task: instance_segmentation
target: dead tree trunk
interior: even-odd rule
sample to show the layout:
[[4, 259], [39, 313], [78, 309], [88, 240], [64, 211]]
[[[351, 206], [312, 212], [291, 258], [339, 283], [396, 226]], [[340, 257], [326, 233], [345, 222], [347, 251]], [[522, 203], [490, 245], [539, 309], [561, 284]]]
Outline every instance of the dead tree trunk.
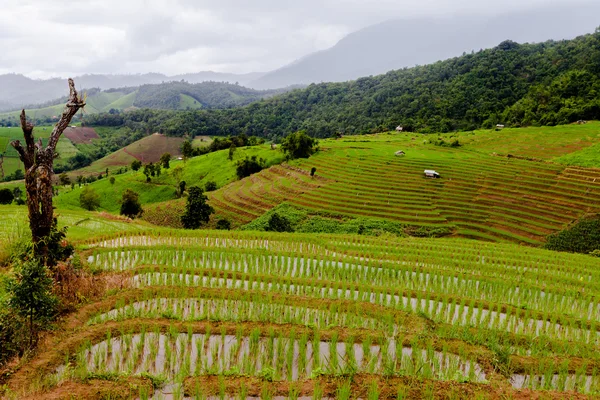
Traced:
[[36, 144], [33, 134], [33, 125], [27, 121], [25, 111], [23, 109], [20, 118], [25, 140], [25, 147], [23, 147], [18, 139], [10, 143], [17, 151], [25, 169], [25, 181], [30, 228], [36, 255], [46, 262], [48, 249], [45, 239], [50, 234], [54, 220], [52, 200], [53, 192], [52, 179], [54, 174], [53, 169], [53, 163], [56, 156], [55, 149], [61, 135], [70, 124], [71, 120], [78, 110], [85, 106], [85, 102], [78, 95], [73, 80], [69, 78], [68, 82], [70, 90], [69, 99], [59, 121], [55, 126], [51, 134], [45, 149], [40, 138]]

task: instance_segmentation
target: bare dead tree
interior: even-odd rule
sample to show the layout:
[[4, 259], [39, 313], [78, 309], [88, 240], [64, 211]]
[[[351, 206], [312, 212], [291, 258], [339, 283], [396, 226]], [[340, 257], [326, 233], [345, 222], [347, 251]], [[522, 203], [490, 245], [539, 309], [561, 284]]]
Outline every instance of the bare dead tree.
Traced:
[[33, 125], [27, 121], [25, 110], [21, 112], [20, 119], [25, 141], [25, 147], [23, 147], [18, 139], [10, 143], [17, 151], [25, 169], [25, 181], [30, 228], [36, 255], [46, 260], [48, 249], [45, 239], [49, 236], [54, 223], [53, 204], [52, 206], [53, 189], [52, 182], [54, 173], [53, 168], [53, 162], [57, 155], [55, 151], [58, 142], [63, 132], [69, 125], [76, 112], [85, 106], [85, 101], [79, 97], [73, 81], [70, 77], [68, 80], [70, 95], [60, 119], [53, 129], [45, 149], [40, 138], [36, 144], [33, 134]]

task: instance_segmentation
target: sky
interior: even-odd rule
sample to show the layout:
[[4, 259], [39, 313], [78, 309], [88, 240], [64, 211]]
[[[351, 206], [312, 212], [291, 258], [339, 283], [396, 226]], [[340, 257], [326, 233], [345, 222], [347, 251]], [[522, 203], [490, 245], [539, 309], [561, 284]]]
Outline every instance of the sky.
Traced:
[[487, 15], [554, 4], [571, 4], [574, 0], [253, 0], [83, 0], [76, 1], [53, 0], [0, 0], [0, 73], [20, 73], [33, 78], [65, 77], [89, 73], [137, 73], [158, 72], [170, 75], [207, 71], [242, 73], [273, 70], [312, 52], [329, 48], [347, 34], [372, 24], [393, 18], [406, 18], [428, 16]]

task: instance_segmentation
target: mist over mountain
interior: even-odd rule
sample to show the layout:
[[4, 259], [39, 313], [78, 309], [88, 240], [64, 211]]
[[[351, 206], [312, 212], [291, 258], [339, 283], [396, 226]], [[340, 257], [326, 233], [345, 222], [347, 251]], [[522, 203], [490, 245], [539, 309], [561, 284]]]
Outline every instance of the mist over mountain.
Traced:
[[427, 64], [457, 56], [463, 53], [492, 47], [507, 39], [521, 43], [568, 39], [593, 31], [600, 23], [597, 16], [600, 12], [600, 2], [567, 6], [549, 6], [497, 15], [492, 17], [468, 16], [441, 18], [396, 19], [370, 26], [346, 36], [332, 48], [311, 54], [277, 70], [266, 74], [247, 85], [259, 89], [283, 87], [293, 84], [306, 84], [322, 82], [336, 82], [352, 80], [361, 77], [380, 74], [396, 69]]
[[[137, 87], [143, 85], [184, 80], [189, 83], [199, 83], [209, 81], [236, 83], [243, 85], [260, 77], [262, 73], [233, 74], [206, 71], [197, 73], [169, 76], [157, 73], [122, 75], [111, 75], [91, 74], [74, 77], [76, 85], [80, 89], [98, 88], [102, 90], [127, 87]], [[46, 80], [34, 80], [19, 74], [0, 75], [0, 111], [12, 110], [29, 105], [43, 103], [61, 98], [69, 91], [65, 78], [54, 78]]]

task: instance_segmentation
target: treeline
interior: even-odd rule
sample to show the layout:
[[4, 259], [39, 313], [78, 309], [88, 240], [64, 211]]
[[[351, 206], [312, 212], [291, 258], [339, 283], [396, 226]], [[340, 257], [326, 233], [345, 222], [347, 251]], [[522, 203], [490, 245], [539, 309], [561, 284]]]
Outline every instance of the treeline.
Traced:
[[600, 32], [567, 41], [552, 41], [536, 44], [522, 44], [506, 41], [496, 47], [429, 65], [392, 71], [384, 75], [362, 78], [352, 82], [315, 84], [271, 99], [258, 101], [241, 108], [221, 110], [202, 110], [179, 112], [139, 110], [116, 117], [104, 115], [93, 116], [93, 123], [101, 125], [119, 125], [136, 124], [150, 131], [156, 131], [175, 136], [192, 135], [229, 136], [241, 133], [274, 139], [302, 129], [314, 137], [327, 137], [338, 134], [356, 134], [391, 130], [401, 124], [406, 131], [429, 132], [443, 132], [490, 127], [497, 123], [516, 126], [525, 125], [566, 123], [578, 120], [599, 118], [597, 87], [600, 70]]

